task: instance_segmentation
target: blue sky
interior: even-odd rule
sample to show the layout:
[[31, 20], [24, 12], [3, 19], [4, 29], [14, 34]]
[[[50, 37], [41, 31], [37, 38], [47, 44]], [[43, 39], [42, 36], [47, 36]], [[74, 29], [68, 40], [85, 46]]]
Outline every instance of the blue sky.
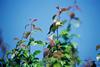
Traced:
[[[40, 39], [45, 40], [47, 39], [47, 34], [49, 27], [49, 26], [52, 22], [51, 18], [54, 13], [55, 15], [56, 10], [55, 7], [58, 3], [60, 6], [64, 6], [68, 5], [68, 4], [67, 0], [4, 0], [0, 0], [0, 28], [1, 28], [3, 32], [3, 36], [5, 41], [6, 42], [10, 45], [8, 45], [9, 49], [11, 49], [15, 47], [15, 43], [17, 42], [13, 41], [13, 39], [16, 35], [17, 36], [21, 37], [22, 33], [23, 33], [25, 24], [28, 24], [29, 22], [29, 18], [37, 18], [38, 20], [37, 26], [40, 26], [43, 30], [45, 32], [41, 33], [35, 33], [34, 36], [36, 39]], [[81, 11], [77, 13], [81, 20], [82, 21], [81, 26], [79, 29], [74, 29], [76, 30], [75, 33], [77, 33], [81, 35], [81, 36], [78, 40], [79, 44], [78, 51], [79, 49], [79, 54], [82, 59], [85, 59], [90, 57], [94, 59], [95, 59], [96, 53], [95, 46], [98, 44], [100, 44], [100, 29], [99, 31], [100, 23], [100, 10], [99, 3], [100, 5], [100, 0], [79, 0], [78, 3], [81, 9]], [[34, 50], [33, 48], [32, 52]], [[69, 1], [71, 0], [68, 0]]]

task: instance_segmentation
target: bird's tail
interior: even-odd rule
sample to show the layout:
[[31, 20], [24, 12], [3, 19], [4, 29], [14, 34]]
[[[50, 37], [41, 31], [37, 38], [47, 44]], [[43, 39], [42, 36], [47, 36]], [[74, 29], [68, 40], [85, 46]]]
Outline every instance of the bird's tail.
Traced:
[[49, 35], [51, 31], [49, 31], [48, 33]]

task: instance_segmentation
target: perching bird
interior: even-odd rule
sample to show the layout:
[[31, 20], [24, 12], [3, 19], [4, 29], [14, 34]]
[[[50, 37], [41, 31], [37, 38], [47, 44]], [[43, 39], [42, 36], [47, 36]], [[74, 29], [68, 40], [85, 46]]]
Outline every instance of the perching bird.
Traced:
[[66, 22], [66, 20], [62, 21], [59, 21], [55, 20], [54, 22], [50, 27], [48, 34], [52, 33], [51, 32], [55, 33], [56, 30]]

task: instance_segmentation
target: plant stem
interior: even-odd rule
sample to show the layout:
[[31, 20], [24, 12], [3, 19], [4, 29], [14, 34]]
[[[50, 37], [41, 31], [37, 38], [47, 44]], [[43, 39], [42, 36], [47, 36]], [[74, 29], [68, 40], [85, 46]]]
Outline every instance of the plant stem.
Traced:
[[[31, 32], [29, 40], [31, 38], [32, 30], [32, 22], [31, 25], [30, 32]], [[29, 54], [30, 56], [31, 52], [30, 49], [31, 51], [31, 46], [29, 45]], [[30, 44], [32, 42], [28, 43]]]
[[58, 28], [57, 30], [57, 41], [58, 39]]

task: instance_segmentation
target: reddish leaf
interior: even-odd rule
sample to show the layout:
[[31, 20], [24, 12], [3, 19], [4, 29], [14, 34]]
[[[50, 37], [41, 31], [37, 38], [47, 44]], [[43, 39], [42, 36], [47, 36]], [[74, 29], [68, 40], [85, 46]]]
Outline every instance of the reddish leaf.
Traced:
[[73, 7], [70, 6], [66, 8], [61, 8], [61, 12], [64, 12], [69, 10]]
[[37, 21], [37, 19], [32, 19], [32, 23], [33, 22]]
[[50, 46], [53, 47], [55, 44], [55, 42], [53, 38], [53, 35], [49, 36], [48, 38], [50, 42]]
[[75, 17], [75, 13], [71, 12], [70, 14], [70, 18], [73, 19]]
[[62, 13], [63, 12], [69, 10], [66, 8], [61, 8]]
[[38, 20], [34, 18], [33, 18], [28, 19], [32, 22], [34, 22]]
[[37, 27], [34, 25], [32, 25], [33, 29], [36, 30], [42, 31], [42, 29], [38, 27]]
[[[70, 6], [66, 8], [60, 8], [60, 6], [58, 10], [60, 11], [56, 14], [58, 16], [62, 13], [71, 9], [73, 7], [71, 6]], [[57, 7], [56, 6], [56, 8], [57, 8]]]
[[26, 48], [28, 47], [24, 44], [21, 44], [20, 47], [22, 48]]

